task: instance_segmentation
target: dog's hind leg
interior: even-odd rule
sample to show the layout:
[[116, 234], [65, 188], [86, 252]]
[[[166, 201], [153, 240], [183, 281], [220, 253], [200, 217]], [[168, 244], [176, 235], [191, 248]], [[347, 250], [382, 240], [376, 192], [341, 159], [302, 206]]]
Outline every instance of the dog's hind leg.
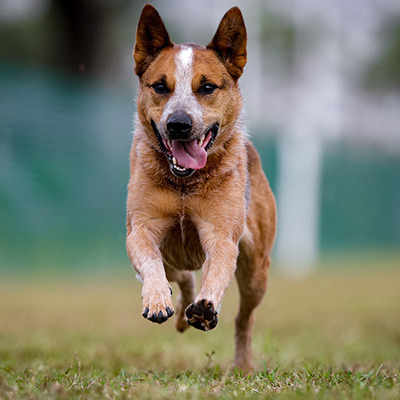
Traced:
[[253, 369], [252, 344], [252, 338], [254, 319], [254, 310], [260, 303], [266, 291], [267, 287], [268, 272], [270, 261], [270, 257], [265, 257], [261, 259], [257, 256], [249, 257], [241, 252], [238, 260], [238, 264], [236, 274], [240, 296], [240, 304], [239, 311], [235, 320], [235, 365], [245, 372], [249, 373]]
[[191, 271], [186, 271], [176, 270], [169, 267], [165, 265], [166, 275], [168, 280], [178, 283], [180, 290], [176, 306], [176, 320], [175, 324], [176, 328], [179, 332], [185, 331], [189, 326], [185, 317], [185, 310], [189, 304], [190, 304], [194, 301], [196, 288], [195, 274]]

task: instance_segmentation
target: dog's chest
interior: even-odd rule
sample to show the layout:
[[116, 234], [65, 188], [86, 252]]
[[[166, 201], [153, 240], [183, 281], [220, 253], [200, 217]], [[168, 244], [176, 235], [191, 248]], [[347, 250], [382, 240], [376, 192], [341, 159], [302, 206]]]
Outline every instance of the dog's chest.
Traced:
[[176, 220], [176, 222], [170, 229], [166, 235], [160, 247], [162, 254], [164, 263], [175, 269], [184, 270], [194, 270], [202, 268], [205, 258], [205, 254], [201, 245], [199, 235], [196, 226], [189, 217], [184, 217]]

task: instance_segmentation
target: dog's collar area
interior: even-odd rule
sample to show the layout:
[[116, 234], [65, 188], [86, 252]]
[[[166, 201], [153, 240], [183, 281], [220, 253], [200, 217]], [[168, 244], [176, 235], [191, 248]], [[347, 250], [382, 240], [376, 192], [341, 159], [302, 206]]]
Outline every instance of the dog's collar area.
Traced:
[[[193, 174], [197, 169], [191, 168], [186, 168], [180, 165], [177, 161], [172, 152], [172, 146], [171, 141], [167, 140], [164, 141], [154, 121], [151, 119], [151, 124], [159, 145], [159, 147], [163, 154], [167, 157], [169, 164], [171, 170], [175, 176], [180, 177], [187, 177]], [[219, 123], [214, 123], [211, 127], [207, 128], [204, 135], [200, 139], [196, 139], [199, 146], [203, 146], [204, 142], [206, 142], [205, 146], [203, 147], [206, 152], [210, 149], [214, 142], [218, 133], [219, 127]]]

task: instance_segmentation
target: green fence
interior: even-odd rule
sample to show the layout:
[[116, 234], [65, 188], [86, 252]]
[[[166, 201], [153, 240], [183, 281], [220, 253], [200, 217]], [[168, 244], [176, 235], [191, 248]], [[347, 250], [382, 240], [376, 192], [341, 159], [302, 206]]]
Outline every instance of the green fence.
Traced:
[[321, 204], [320, 237], [322, 249], [329, 250], [350, 250], [367, 252], [377, 250], [400, 249], [400, 155], [388, 154], [380, 150], [344, 144], [325, 148], [321, 194]]
[[44, 72], [36, 72], [1, 66], [0, 72], [0, 266], [40, 268], [46, 264], [79, 266], [126, 262], [123, 248], [125, 225], [125, 189], [128, 177], [128, 156], [132, 133], [134, 102], [131, 92], [122, 93], [99, 87], [90, 82], [60, 78]]

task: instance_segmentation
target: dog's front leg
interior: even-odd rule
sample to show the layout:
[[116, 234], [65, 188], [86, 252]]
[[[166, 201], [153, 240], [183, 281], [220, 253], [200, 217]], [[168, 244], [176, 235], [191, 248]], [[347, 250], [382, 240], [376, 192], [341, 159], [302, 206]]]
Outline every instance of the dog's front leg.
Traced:
[[235, 273], [238, 254], [238, 247], [239, 235], [228, 235], [226, 229], [219, 229], [214, 225], [205, 223], [200, 226], [199, 233], [203, 248], [206, 254], [206, 260], [203, 265], [202, 270], [202, 279], [201, 288], [194, 302], [186, 308], [186, 314], [188, 323], [198, 329], [206, 331], [215, 328], [218, 322], [218, 311], [224, 294]]
[[173, 315], [174, 311], [171, 297], [172, 291], [168, 281], [166, 275], [159, 246], [169, 222], [156, 219], [150, 219], [147, 221], [133, 221], [128, 219], [127, 251], [132, 264], [140, 276], [143, 282], [142, 293], [142, 315], [147, 319], [153, 322], [161, 323], [165, 321]]

